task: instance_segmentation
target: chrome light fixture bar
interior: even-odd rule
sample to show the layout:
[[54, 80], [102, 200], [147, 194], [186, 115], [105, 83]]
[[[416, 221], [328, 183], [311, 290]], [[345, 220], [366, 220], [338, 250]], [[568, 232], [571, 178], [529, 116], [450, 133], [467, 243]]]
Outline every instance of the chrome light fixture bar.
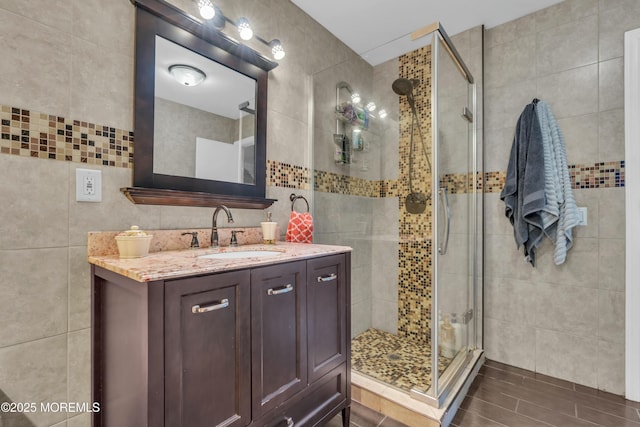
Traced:
[[285, 51], [282, 44], [279, 39], [275, 39], [268, 41], [254, 33], [249, 21], [246, 17], [242, 17], [234, 21], [224, 15], [219, 7], [215, 6], [211, 0], [197, 0], [200, 14], [204, 20], [211, 21], [213, 25], [218, 31], [222, 31], [227, 22], [235, 26], [241, 39], [247, 41], [254, 38], [269, 47], [272, 55], [275, 60], [282, 60], [285, 56]]

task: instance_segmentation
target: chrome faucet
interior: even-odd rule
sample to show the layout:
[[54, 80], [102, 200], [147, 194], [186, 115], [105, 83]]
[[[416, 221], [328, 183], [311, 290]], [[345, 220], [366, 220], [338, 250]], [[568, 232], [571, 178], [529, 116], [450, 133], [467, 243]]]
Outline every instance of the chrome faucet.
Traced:
[[217, 224], [217, 217], [220, 210], [224, 210], [227, 215], [228, 224], [234, 222], [230, 209], [223, 205], [220, 205], [215, 209], [212, 220], [211, 241], [211, 247], [219, 247], [219, 240]]

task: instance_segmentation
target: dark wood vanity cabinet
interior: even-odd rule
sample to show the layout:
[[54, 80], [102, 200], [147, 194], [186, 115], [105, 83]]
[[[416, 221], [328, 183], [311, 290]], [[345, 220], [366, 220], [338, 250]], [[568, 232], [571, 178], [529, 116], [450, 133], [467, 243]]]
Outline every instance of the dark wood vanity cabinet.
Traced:
[[321, 426], [342, 410], [344, 421], [348, 420], [350, 399], [349, 320], [349, 289], [350, 253], [342, 253], [310, 259], [179, 279], [140, 283], [93, 265], [93, 324], [93, 385], [94, 401], [100, 402], [101, 411], [94, 414], [93, 427], [130, 427], [297, 426]]
[[165, 426], [245, 426], [251, 421], [250, 334], [250, 317], [247, 308], [251, 304], [248, 290], [249, 271], [232, 272], [165, 282]]

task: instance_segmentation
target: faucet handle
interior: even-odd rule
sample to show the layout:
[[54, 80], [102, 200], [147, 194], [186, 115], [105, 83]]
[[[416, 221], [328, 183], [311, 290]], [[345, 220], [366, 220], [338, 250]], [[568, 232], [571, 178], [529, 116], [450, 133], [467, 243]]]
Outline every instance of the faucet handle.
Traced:
[[183, 237], [185, 235], [191, 235], [192, 237], [192, 239], [190, 245], [190, 249], [195, 249], [199, 248], [198, 233], [198, 232], [193, 231], [195, 232], [188, 232], [182, 233]]
[[244, 233], [244, 231], [240, 230], [232, 230], [231, 233], [231, 237], [230, 246], [238, 246], [237, 237], [237, 233]]

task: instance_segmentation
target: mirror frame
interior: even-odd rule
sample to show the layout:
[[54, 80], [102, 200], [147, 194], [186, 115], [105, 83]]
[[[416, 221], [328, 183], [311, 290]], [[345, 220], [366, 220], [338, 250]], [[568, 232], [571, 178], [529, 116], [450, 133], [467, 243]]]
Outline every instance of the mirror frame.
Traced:
[[[191, 206], [216, 206], [224, 203], [229, 207], [262, 208], [270, 206], [275, 200], [265, 199], [266, 185], [266, 150], [267, 94], [268, 71], [278, 65], [260, 54], [217, 31], [162, 0], [131, 0], [136, 6], [135, 69], [135, 133], [133, 161], [133, 188], [121, 189], [133, 203]], [[245, 184], [159, 174], [153, 172], [155, 96], [155, 47], [157, 35], [251, 78], [256, 81], [256, 129], [255, 136], [256, 158], [256, 184]]]

